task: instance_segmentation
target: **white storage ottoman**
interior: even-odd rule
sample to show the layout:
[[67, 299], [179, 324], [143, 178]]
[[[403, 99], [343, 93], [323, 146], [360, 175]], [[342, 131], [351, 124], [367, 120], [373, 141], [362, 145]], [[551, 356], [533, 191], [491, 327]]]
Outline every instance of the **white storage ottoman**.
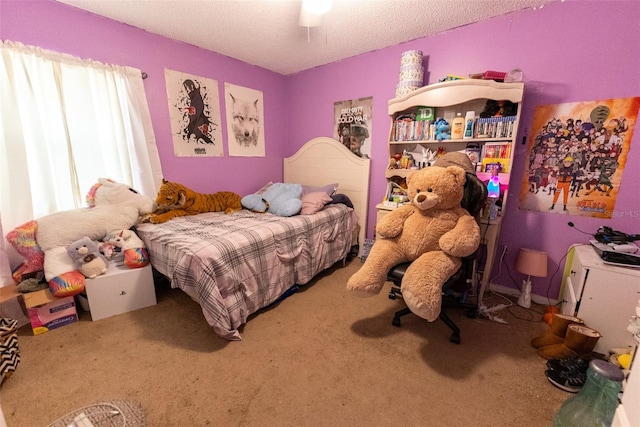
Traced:
[[150, 264], [140, 268], [133, 269], [112, 262], [106, 273], [95, 278], [86, 280], [85, 288], [92, 320], [95, 321], [115, 315], [154, 305], [157, 303], [153, 279], [152, 268]]

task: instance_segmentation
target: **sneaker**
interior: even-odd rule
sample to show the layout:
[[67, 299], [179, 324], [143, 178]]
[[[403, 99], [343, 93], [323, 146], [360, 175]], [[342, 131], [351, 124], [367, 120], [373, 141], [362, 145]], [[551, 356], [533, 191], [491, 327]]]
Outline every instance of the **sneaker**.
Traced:
[[585, 373], [589, 365], [589, 362], [581, 358], [566, 358], [562, 359], [551, 359], [546, 362], [546, 368], [553, 370], [557, 370], [573, 372], [580, 371]]
[[555, 386], [565, 391], [573, 393], [579, 392], [584, 385], [586, 380], [586, 371], [584, 372], [579, 371], [573, 372], [550, 369], [545, 371], [545, 375], [550, 382]]

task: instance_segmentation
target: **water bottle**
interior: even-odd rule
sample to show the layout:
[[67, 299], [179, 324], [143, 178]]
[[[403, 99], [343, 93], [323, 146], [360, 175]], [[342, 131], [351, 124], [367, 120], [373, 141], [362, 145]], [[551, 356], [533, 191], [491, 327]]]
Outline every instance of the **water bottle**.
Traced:
[[623, 372], [612, 364], [603, 360], [595, 359], [590, 362], [587, 370], [586, 381], [579, 393], [564, 402], [554, 419], [553, 427], [573, 427], [610, 426], [618, 403], [618, 395], [621, 390], [624, 377]]

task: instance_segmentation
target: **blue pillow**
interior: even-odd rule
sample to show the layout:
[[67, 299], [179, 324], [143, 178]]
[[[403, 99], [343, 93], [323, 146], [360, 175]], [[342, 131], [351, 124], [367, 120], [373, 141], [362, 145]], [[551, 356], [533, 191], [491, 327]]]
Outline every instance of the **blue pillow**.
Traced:
[[261, 213], [268, 212], [280, 216], [286, 217], [295, 215], [300, 212], [302, 205], [301, 197], [302, 189], [302, 184], [273, 183], [263, 194], [254, 194], [248, 195], [242, 198], [241, 203], [243, 207], [252, 211]]

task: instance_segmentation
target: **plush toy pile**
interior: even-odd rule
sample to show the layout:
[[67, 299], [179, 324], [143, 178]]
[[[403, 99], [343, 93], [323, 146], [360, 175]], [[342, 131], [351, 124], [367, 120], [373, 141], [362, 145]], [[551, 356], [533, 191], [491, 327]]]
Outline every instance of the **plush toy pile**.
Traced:
[[442, 284], [462, 266], [460, 258], [471, 255], [478, 247], [480, 240], [480, 230], [475, 218], [461, 207], [466, 176], [465, 170], [458, 166], [441, 167], [431, 166], [414, 172], [408, 176], [407, 183], [410, 202], [388, 213], [376, 225], [376, 231], [381, 237], [377, 238], [363, 266], [348, 280], [347, 289], [355, 295], [365, 297], [377, 295], [385, 283], [388, 271], [395, 265], [405, 262], [412, 262], [404, 275], [401, 285], [402, 298], [412, 312], [429, 321], [437, 319], [440, 313], [442, 298]]
[[[22, 225], [9, 232], [6, 237], [8, 241], [25, 260], [14, 272], [14, 280], [19, 283], [23, 276], [42, 270], [52, 292], [55, 296], [60, 297], [78, 294], [84, 290], [85, 276], [78, 270], [79, 266], [69, 257], [68, 248], [72, 243], [85, 237], [94, 242], [104, 239], [106, 235], [116, 230], [128, 230], [137, 223], [140, 216], [151, 212], [155, 206], [152, 199], [136, 192], [126, 185], [106, 179], [101, 179], [87, 194], [87, 202], [90, 207], [58, 212], [45, 216]], [[137, 260], [136, 265], [148, 262], [148, 256], [143, 260]]]

